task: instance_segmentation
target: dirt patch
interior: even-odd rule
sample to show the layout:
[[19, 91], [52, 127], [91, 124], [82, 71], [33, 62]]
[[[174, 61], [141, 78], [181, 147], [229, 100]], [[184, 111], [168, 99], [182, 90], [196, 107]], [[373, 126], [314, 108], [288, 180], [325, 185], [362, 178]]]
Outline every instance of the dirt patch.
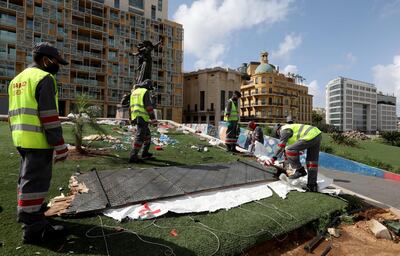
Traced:
[[68, 155], [68, 159], [71, 160], [78, 160], [85, 159], [91, 157], [108, 156], [115, 157], [115, 155], [111, 154], [109, 149], [85, 149], [86, 153], [82, 153], [78, 152], [75, 148], [69, 148]]
[[280, 242], [276, 240], [268, 241], [247, 251], [244, 255], [250, 256], [279, 255], [295, 256], [306, 255], [321, 255], [326, 248], [331, 246], [331, 249], [327, 255], [334, 256], [352, 255], [356, 256], [375, 255], [391, 256], [396, 255], [400, 255], [400, 250], [399, 237], [395, 236], [393, 241], [382, 239], [377, 239], [368, 228], [367, 221], [373, 218], [379, 221], [388, 220], [394, 220], [399, 218], [388, 210], [374, 208], [358, 213], [354, 218], [359, 220], [351, 225], [340, 225], [339, 228], [342, 235], [338, 238], [328, 237], [323, 239], [317, 246], [312, 253], [308, 253], [304, 250], [304, 246], [312, 240], [315, 234], [304, 227], [291, 233], [284, 241]]

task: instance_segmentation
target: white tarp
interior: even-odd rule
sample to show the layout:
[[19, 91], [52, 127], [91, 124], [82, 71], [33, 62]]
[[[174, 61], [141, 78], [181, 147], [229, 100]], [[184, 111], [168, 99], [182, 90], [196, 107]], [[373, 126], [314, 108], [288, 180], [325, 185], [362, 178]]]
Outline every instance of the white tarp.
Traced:
[[169, 211], [177, 213], [202, 212], [213, 212], [222, 209], [228, 210], [229, 209], [251, 201], [258, 200], [272, 196], [272, 191], [267, 187], [268, 181], [263, 183], [245, 185], [240, 187], [230, 188], [215, 191], [199, 193], [191, 195], [187, 195], [175, 198], [156, 201], [143, 204], [139, 204], [117, 209], [111, 209], [104, 212], [104, 215], [115, 219], [119, 221], [127, 217], [131, 219], [147, 219], [160, 216], [168, 212]]
[[[148, 219], [160, 216], [170, 211], [177, 213], [204, 212], [213, 212], [222, 209], [227, 210], [231, 208], [236, 207], [242, 204], [272, 196], [272, 192], [270, 188], [282, 198], [286, 198], [287, 194], [291, 191], [295, 190], [301, 192], [305, 192], [304, 188], [307, 182], [307, 176], [294, 180], [289, 180], [285, 175], [281, 175], [279, 181], [273, 182], [268, 182], [246, 185], [239, 187], [223, 189], [217, 191], [205, 192], [168, 199], [155, 201], [143, 204], [139, 204], [117, 209], [111, 209], [104, 212], [104, 215], [120, 221], [126, 218], [135, 219]], [[333, 180], [321, 174], [318, 174], [318, 179], [319, 193], [339, 194], [340, 190], [328, 189], [326, 188], [332, 184]]]

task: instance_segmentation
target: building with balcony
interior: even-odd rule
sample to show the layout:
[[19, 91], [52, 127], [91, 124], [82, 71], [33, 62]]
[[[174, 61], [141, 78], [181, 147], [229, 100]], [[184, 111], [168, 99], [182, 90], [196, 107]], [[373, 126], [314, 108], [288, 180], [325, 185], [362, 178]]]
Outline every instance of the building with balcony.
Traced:
[[244, 77], [248, 76], [248, 80], [244, 79], [241, 85], [241, 91], [242, 95], [241, 102], [241, 121], [248, 121], [253, 120], [257, 122], [278, 123], [286, 123], [286, 116], [292, 116], [295, 123], [311, 123], [312, 105], [312, 95], [308, 94], [308, 87], [302, 84], [303, 78], [295, 74], [287, 75], [280, 73], [278, 68], [268, 62], [268, 52], [262, 52], [260, 62], [251, 62], [248, 64], [245, 63], [239, 70], [244, 73]]
[[188, 73], [184, 73], [184, 99], [183, 122], [188, 123], [206, 123], [216, 125], [218, 125], [219, 121], [223, 120], [223, 116], [226, 102], [233, 94], [235, 90], [239, 91], [241, 82], [241, 73], [235, 70], [218, 67], [214, 68], [204, 69]]
[[335, 125], [340, 131], [356, 130], [368, 132], [396, 130], [396, 97], [384, 95], [380, 92], [378, 93], [374, 84], [343, 77], [339, 77], [330, 81], [326, 87], [326, 119], [328, 124]]
[[155, 43], [162, 40], [163, 46], [153, 51], [152, 77], [155, 87], [155, 96], [157, 108], [161, 110], [161, 118], [182, 121], [183, 85], [182, 67], [183, 53], [183, 29], [181, 25], [167, 19], [168, 4], [167, 0], [23, 0], [5, 0], [0, 2], [0, 114], [6, 114], [8, 105], [7, 88], [10, 80], [32, 62], [31, 50], [34, 42], [46, 41], [51, 43], [58, 48], [61, 53], [70, 64], [62, 67], [57, 75], [57, 80], [59, 84], [60, 115], [67, 115], [74, 107], [77, 96], [87, 93], [91, 98], [91, 103], [102, 106], [104, 117], [115, 117], [116, 107], [124, 94], [130, 91], [135, 80], [137, 72], [138, 59], [132, 54], [137, 51], [136, 45], [143, 40], [149, 40]]

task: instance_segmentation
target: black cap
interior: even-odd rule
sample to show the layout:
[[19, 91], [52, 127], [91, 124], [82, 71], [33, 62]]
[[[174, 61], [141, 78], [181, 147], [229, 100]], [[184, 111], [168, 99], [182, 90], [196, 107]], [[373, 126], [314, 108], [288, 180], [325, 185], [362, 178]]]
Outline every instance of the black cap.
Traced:
[[43, 55], [55, 58], [61, 65], [68, 65], [69, 63], [63, 59], [56, 48], [49, 43], [47, 42], [40, 42], [33, 47], [33, 54], [43, 54]]

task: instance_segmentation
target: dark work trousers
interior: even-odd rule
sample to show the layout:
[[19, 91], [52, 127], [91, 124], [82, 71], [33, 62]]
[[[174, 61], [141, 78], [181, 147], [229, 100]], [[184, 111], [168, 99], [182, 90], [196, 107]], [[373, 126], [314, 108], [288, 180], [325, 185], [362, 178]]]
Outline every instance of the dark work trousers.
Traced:
[[315, 184], [317, 181], [319, 153], [322, 136], [321, 134], [309, 141], [301, 140], [296, 141], [295, 143], [291, 145], [286, 148], [286, 154], [288, 161], [292, 168], [296, 169], [296, 170], [302, 167], [299, 156], [299, 151], [307, 150], [306, 160], [306, 164], [308, 175], [308, 184]]
[[136, 126], [136, 131], [135, 138], [132, 149], [131, 153], [131, 157], [133, 155], [138, 155], [139, 152], [143, 145], [143, 150], [142, 155], [148, 153], [150, 147], [151, 139], [151, 133], [150, 131], [148, 122], [145, 121], [142, 117], [138, 117], [132, 122], [137, 125]]
[[18, 206], [17, 208], [18, 222], [22, 223], [24, 233], [24, 237], [32, 237], [43, 231], [44, 228], [48, 223], [41, 208], [50, 186], [50, 183], [52, 175], [52, 171], [53, 149], [31, 149], [17, 148], [21, 156], [20, 170], [18, 182], [17, 193]]
[[231, 151], [235, 149], [237, 141], [237, 136], [238, 122], [236, 121], [231, 121], [227, 122], [227, 128], [225, 140], [225, 143], [228, 150]]

